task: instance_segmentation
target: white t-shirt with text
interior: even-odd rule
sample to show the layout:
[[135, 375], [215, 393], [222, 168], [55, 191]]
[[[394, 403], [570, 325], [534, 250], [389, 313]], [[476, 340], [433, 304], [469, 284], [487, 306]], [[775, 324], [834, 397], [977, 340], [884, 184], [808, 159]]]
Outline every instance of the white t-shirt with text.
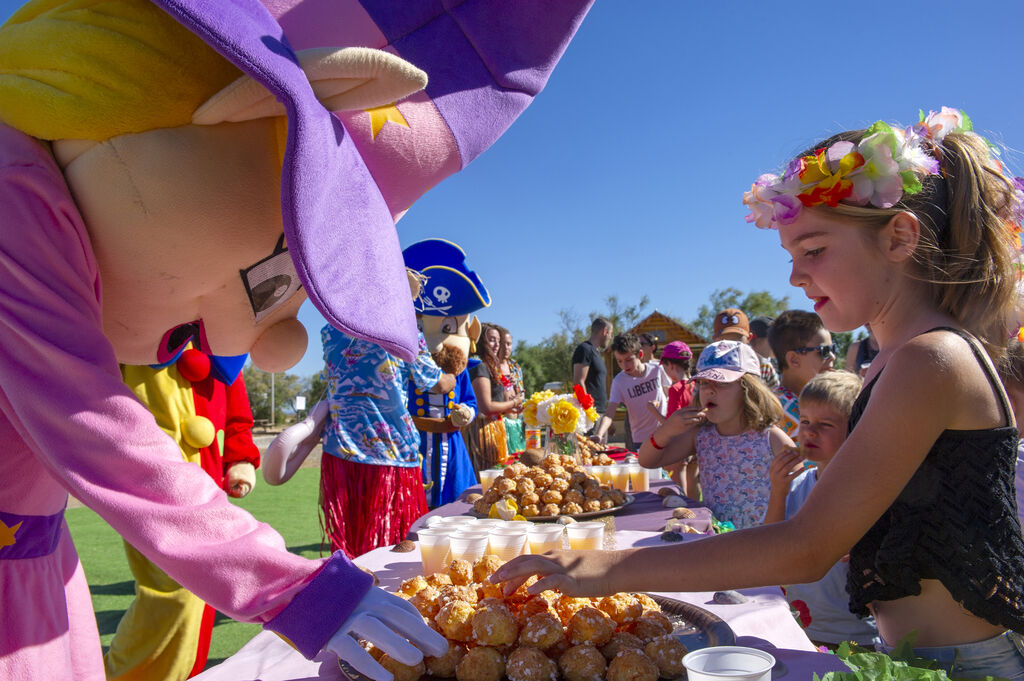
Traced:
[[624, 404], [628, 411], [633, 441], [640, 444], [648, 439], [659, 426], [659, 422], [646, 406], [650, 402], [656, 402], [660, 412], [664, 417], [667, 407], [666, 389], [671, 386], [671, 381], [661, 367], [652, 363], [645, 363], [643, 376], [634, 378], [622, 370], [613, 379], [608, 402]]

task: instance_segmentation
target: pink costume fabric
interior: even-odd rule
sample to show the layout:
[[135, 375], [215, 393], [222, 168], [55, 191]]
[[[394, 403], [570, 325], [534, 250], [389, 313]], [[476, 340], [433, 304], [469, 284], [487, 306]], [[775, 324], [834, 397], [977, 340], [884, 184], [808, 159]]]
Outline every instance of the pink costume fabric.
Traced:
[[[326, 561], [310, 561], [287, 552], [281, 536], [232, 504], [201, 468], [189, 463], [122, 382], [114, 354], [101, 329], [100, 286], [97, 265], [83, 221], [46, 145], [0, 124], [0, 204], [4, 212], [0, 256], [0, 334], [5, 342], [0, 357], [0, 442], [5, 443], [0, 467], [0, 669], [2, 679], [67, 679], [104, 681], [104, 668], [88, 587], [63, 517], [69, 491], [109, 522], [122, 536], [199, 597], [233, 618], [264, 623], [308, 650], [334, 633], [369, 586], [369, 578], [339, 554]], [[331, 568], [324, 573], [352, 572], [352, 578], [315, 580], [299, 601], [334, 603], [329, 612], [305, 612], [307, 625], [285, 608], [327, 562]]]

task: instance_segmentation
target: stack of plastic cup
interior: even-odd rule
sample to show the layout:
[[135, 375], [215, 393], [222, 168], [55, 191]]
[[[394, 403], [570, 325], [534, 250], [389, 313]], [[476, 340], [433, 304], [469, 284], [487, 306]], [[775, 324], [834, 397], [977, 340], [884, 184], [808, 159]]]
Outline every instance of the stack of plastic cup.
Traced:
[[471, 516], [465, 515], [463, 516], [455, 516], [445, 517], [440, 521], [439, 526], [453, 528], [457, 528], [477, 519]]
[[611, 483], [614, 489], [619, 490], [624, 492], [628, 491], [629, 480], [630, 480], [628, 467], [623, 464], [614, 464], [608, 467], [611, 469]]
[[629, 477], [632, 490], [636, 492], [649, 491], [649, 477], [650, 471], [637, 463], [628, 464], [629, 472]]
[[604, 522], [594, 521], [592, 522], [583, 522], [570, 524], [566, 526], [566, 531], [569, 537], [570, 549], [575, 550], [602, 550], [605, 526]]
[[450, 537], [454, 530], [450, 528], [438, 527], [420, 529], [417, 533], [422, 562], [422, 574], [428, 576], [443, 571], [447, 565], [447, 561], [450, 545]]
[[460, 527], [464, 527], [468, 529], [485, 529], [489, 531], [494, 528], [504, 526], [507, 522], [501, 519], [483, 518], [479, 518], [471, 521]]
[[524, 528], [499, 527], [491, 530], [489, 537], [488, 553], [497, 557], [506, 562], [524, 553], [527, 546], [527, 537], [528, 531]]
[[486, 493], [495, 480], [503, 475], [503, 471], [498, 469], [489, 469], [480, 471], [480, 478], [483, 493]]
[[563, 538], [564, 526], [557, 524], [535, 524], [527, 533], [529, 549], [531, 554], [537, 554], [544, 553], [548, 551], [559, 550], [563, 549]]
[[520, 520], [513, 520], [504, 522], [504, 527], [511, 528], [526, 530], [528, 531], [530, 529], [536, 524], [530, 521]]
[[488, 547], [488, 533], [487, 529], [473, 530], [461, 528], [450, 535], [450, 560], [465, 560], [473, 563], [484, 556]]

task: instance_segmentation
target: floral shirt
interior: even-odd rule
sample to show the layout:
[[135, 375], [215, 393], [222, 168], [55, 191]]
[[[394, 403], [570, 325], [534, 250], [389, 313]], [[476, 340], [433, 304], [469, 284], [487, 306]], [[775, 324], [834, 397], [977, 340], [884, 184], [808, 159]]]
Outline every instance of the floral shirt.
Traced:
[[715, 517], [722, 521], [731, 521], [738, 529], [757, 526], [762, 523], [767, 506], [770, 489], [769, 484], [769, 469], [773, 456], [769, 440], [770, 430], [756, 431], [751, 430], [734, 436], [721, 436], [714, 424], [707, 424], [698, 431], [696, 449], [703, 503], [711, 510]]
[[419, 465], [420, 436], [408, 411], [407, 380], [425, 392], [440, 380], [442, 372], [430, 356], [422, 332], [419, 337], [419, 355], [412, 365], [391, 355], [375, 344], [349, 336], [327, 324], [321, 332], [328, 380], [327, 390], [330, 412], [323, 438], [324, 451], [334, 456], [359, 463], [408, 467]]
[[798, 395], [787, 389], [780, 384], [774, 388], [774, 392], [779, 399], [783, 409], [783, 417], [782, 422], [778, 424], [790, 438], [795, 438], [798, 430], [800, 421], [799, 402]]

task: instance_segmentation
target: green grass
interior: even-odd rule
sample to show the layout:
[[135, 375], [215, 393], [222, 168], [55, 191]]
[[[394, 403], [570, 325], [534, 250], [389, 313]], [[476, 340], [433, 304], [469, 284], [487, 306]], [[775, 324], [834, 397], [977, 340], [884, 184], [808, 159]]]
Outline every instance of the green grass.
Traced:
[[[67, 521], [85, 570], [104, 650], [108, 647], [123, 613], [134, 598], [134, 583], [128, 568], [121, 538], [94, 512], [86, 508], [74, 508], [67, 511]], [[287, 484], [276, 487], [268, 486], [260, 479], [248, 497], [233, 502], [252, 513], [256, 518], [273, 526], [283, 537], [290, 551], [309, 558], [321, 557], [320, 528], [318, 514], [319, 469], [305, 468], [299, 470]], [[234, 653], [261, 630], [259, 625], [236, 622], [218, 613], [213, 633], [207, 667], [219, 663]]]

